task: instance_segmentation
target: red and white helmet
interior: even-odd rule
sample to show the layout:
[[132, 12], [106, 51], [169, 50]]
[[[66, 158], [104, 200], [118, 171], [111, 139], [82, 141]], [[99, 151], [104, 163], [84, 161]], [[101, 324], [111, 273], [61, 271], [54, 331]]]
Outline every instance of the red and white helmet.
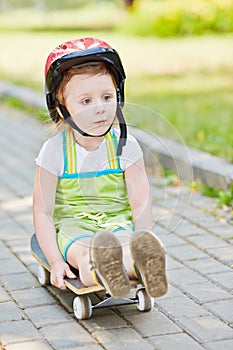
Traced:
[[107, 63], [115, 79], [117, 88], [117, 99], [119, 103], [124, 104], [124, 83], [126, 76], [118, 53], [105, 42], [101, 40], [89, 37], [85, 38], [77, 39], [65, 42], [54, 49], [48, 56], [45, 67], [45, 76], [46, 98], [49, 110], [55, 103], [55, 95], [58, 87], [63, 77], [65, 71], [73, 67], [81, 66], [83, 64], [102, 61]]
[[[77, 124], [75, 124], [65, 107], [60, 104], [56, 97], [56, 93], [66, 71], [71, 68], [89, 64], [93, 64], [97, 62], [106, 62], [115, 79], [116, 84], [117, 102], [117, 115], [121, 132], [118, 148], [118, 155], [120, 155], [122, 151], [122, 147], [125, 145], [127, 137], [127, 130], [124, 118], [121, 110], [124, 103], [124, 83], [126, 76], [119, 56], [116, 50], [115, 50], [105, 42], [101, 40], [89, 37], [85, 38], [77, 39], [65, 42], [54, 49], [48, 56], [45, 67], [45, 87], [46, 99], [48, 110], [53, 121], [56, 121], [57, 117], [56, 109], [59, 108], [66, 121], [75, 129], [84, 136], [92, 137], [92, 135], [88, 134], [80, 129]], [[106, 133], [110, 130], [111, 126], [110, 126]]]

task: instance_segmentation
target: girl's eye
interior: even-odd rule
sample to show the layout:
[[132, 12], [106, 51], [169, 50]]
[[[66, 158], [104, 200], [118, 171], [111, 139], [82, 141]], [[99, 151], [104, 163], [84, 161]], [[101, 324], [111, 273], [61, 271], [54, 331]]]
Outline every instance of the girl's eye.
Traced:
[[83, 105], [89, 105], [87, 104], [91, 103], [91, 99], [90, 98], [86, 98], [81, 101]]
[[112, 95], [104, 95], [103, 98], [105, 102], [109, 102], [112, 98]]

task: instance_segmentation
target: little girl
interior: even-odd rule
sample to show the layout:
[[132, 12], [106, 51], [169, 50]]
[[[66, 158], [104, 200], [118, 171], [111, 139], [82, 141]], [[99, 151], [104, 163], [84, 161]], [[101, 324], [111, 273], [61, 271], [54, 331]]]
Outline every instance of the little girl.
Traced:
[[148, 294], [152, 297], [158, 297], [167, 293], [167, 282], [165, 272], [165, 255], [163, 247], [156, 235], [151, 232], [153, 222], [149, 194], [149, 186], [144, 166], [143, 155], [138, 143], [131, 135], [127, 135], [127, 129], [123, 115], [125, 73], [118, 53], [105, 42], [92, 38], [83, 38], [66, 42], [55, 48], [48, 57], [45, 68], [46, 101], [51, 118], [61, 130], [58, 134], [45, 142], [36, 160], [36, 171], [33, 201], [34, 225], [39, 243], [51, 267], [51, 284], [65, 290], [64, 277], [76, 278], [70, 269], [71, 266], [77, 269], [82, 283], [87, 286], [101, 284], [115, 299], [126, 296], [130, 288], [130, 279], [138, 278], [145, 287]]

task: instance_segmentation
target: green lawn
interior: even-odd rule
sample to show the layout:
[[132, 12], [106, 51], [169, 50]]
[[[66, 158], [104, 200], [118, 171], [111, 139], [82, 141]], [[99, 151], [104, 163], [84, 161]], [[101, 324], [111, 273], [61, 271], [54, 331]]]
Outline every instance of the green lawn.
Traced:
[[0, 64], [0, 80], [7, 80], [31, 87], [43, 93], [43, 70], [45, 60], [49, 51], [59, 43], [74, 37], [89, 35], [99, 37], [106, 40], [118, 50], [123, 60], [127, 74], [126, 90], [128, 103], [133, 104], [133, 113], [127, 116], [127, 120], [134, 125], [140, 126], [148, 130], [179, 141], [184, 140], [188, 145], [225, 158], [233, 162], [233, 49], [233, 34], [184, 38], [174, 39], [160, 39], [153, 37], [143, 38], [112, 31], [91, 30], [81, 31], [57, 31], [12, 30], [0, 29], [0, 43], [1, 47]]
[[[233, 162], [233, 114], [232, 85], [233, 72], [225, 72], [225, 74], [218, 72], [211, 73], [182, 74], [175, 77], [169, 76], [163, 76], [155, 78], [148, 78], [144, 81], [141, 77], [131, 79], [128, 85], [129, 94], [133, 102], [141, 105], [150, 107], [152, 111], [145, 113], [146, 119], [142, 117], [142, 113], [140, 113], [136, 120], [137, 125], [149, 130], [180, 142], [183, 140], [187, 144], [193, 147], [225, 158]], [[129, 120], [134, 123], [136, 122], [131, 116]], [[194, 88], [189, 88], [191, 84]], [[160, 86], [164, 87], [159, 90]], [[217, 78], [221, 75], [220, 79]]]

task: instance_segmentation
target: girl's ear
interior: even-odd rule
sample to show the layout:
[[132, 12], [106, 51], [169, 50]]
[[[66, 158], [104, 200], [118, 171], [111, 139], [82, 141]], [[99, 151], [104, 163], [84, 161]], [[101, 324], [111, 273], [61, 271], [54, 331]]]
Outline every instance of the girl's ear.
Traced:
[[61, 112], [60, 108], [57, 106], [56, 105], [56, 110], [59, 115], [63, 120], [64, 118], [64, 117]]

